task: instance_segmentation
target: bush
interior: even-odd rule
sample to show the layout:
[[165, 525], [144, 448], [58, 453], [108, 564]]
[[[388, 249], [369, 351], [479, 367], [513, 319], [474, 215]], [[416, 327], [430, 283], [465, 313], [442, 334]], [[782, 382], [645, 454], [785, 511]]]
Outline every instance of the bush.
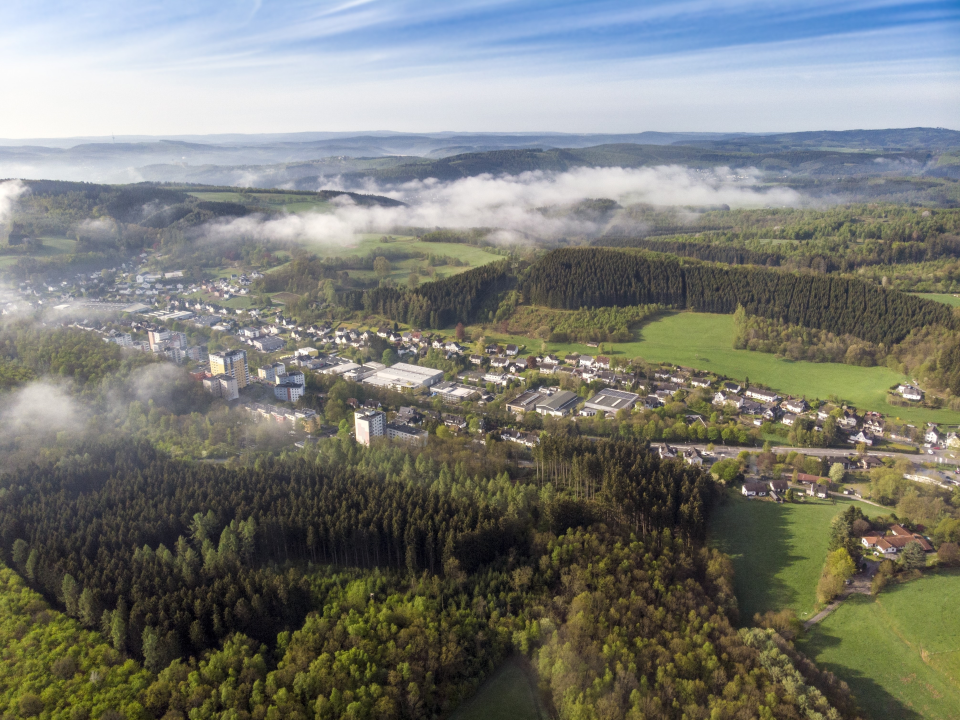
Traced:
[[938, 560], [940, 564], [950, 567], [960, 565], [960, 548], [956, 543], [950, 542], [946, 542], [941, 545], [938, 550]]

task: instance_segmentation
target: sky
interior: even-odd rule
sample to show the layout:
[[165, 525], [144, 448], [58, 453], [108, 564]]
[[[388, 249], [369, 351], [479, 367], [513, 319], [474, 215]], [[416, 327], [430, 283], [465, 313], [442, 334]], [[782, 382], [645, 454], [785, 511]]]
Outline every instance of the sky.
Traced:
[[755, 0], [599, 0], [595, 1], [477, 0], [4, 0], [0, 5], [0, 138], [322, 131], [604, 132], [679, 131], [757, 132], [931, 126], [960, 129], [960, 2], [952, 1], [832, 0], [762, 2]]

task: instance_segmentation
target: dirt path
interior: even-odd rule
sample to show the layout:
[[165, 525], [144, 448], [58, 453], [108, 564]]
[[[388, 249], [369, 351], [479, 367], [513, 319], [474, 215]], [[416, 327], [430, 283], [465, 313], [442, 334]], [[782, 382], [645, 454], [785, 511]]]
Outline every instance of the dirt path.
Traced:
[[872, 580], [879, 567], [879, 562], [864, 560], [867, 566], [865, 570], [852, 577], [850, 583], [837, 598], [810, 619], [804, 622], [804, 628], [807, 629], [820, 622], [829, 615], [851, 594], [860, 594], [871, 595]]

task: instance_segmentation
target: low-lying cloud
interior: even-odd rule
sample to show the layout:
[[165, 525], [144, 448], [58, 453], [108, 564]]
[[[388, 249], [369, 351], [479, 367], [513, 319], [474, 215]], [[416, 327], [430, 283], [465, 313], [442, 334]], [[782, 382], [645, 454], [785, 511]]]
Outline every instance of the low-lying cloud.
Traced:
[[0, 182], [0, 226], [2, 226], [12, 214], [17, 200], [29, 189], [19, 180], [9, 180], [4, 182]]
[[74, 398], [63, 387], [44, 381], [37, 381], [29, 384], [3, 397], [3, 408], [0, 412], [0, 425], [14, 435], [48, 436], [52, 433], [68, 430], [76, 431], [82, 429], [85, 416]]
[[544, 213], [542, 209], [567, 207], [588, 198], [610, 198], [622, 205], [641, 203], [657, 206], [727, 206], [734, 208], [799, 205], [801, 196], [791, 189], [781, 187], [761, 188], [757, 170], [694, 170], [675, 165], [652, 168], [580, 168], [561, 173], [532, 172], [501, 176], [483, 175], [447, 182], [430, 179], [384, 188], [369, 182], [360, 191], [387, 196], [407, 203], [399, 207], [359, 206], [344, 195], [331, 213], [311, 212], [274, 217], [251, 216], [209, 224], [205, 230], [211, 239], [226, 240], [241, 237], [256, 239], [340, 244], [351, 241], [355, 234], [390, 232], [395, 227], [496, 228], [505, 239], [538, 238], [547, 239], [600, 232], [604, 228], [597, 221], [561, 212]]

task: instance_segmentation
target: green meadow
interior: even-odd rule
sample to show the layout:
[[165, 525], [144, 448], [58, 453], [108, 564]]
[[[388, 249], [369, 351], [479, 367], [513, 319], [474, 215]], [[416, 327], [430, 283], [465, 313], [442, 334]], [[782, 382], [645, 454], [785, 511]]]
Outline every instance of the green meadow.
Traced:
[[923, 298], [947, 304], [953, 307], [960, 307], [960, 294], [942, 293], [911, 293]]
[[800, 644], [800, 649], [823, 669], [831, 671], [849, 684], [861, 707], [874, 720], [893, 718], [908, 720], [950, 720], [960, 717], [960, 614], [956, 611], [960, 598], [960, 572], [945, 571], [885, 589], [878, 597], [854, 596], [848, 599], [833, 613], [811, 629]]
[[[916, 424], [929, 421], [947, 424], [960, 424], [960, 412], [892, 406], [887, 401], [887, 390], [908, 378], [885, 367], [866, 368], [834, 363], [815, 363], [778, 358], [776, 355], [733, 349], [734, 324], [732, 315], [683, 312], [667, 314], [638, 328], [634, 343], [604, 343], [604, 352], [609, 355], [640, 357], [649, 362], [669, 362], [761, 384], [792, 395], [824, 399], [834, 395], [863, 410], [872, 410]], [[545, 343], [545, 352], [563, 355], [572, 352], [597, 354], [597, 350], [577, 343]], [[492, 340], [525, 344], [529, 352], [541, 352], [541, 340], [488, 332], [485, 337]]]
[[188, 193], [202, 200], [214, 202], [227, 202], [245, 204], [252, 200], [262, 206], [274, 209], [282, 209], [288, 212], [303, 212], [308, 211], [327, 212], [333, 209], [333, 205], [327, 201], [307, 195], [274, 193], [245, 193], [226, 191], [198, 191]]
[[47, 258], [59, 255], [73, 254], [76, 250], [77, 241], [72, 239], [59, 237], [42, 237], [41, 240], [43, 244], [41, 248], [31, 253], [23, 255], [16, 254], [6, 255], [0, 255], [0, 269], [9, 267], [15, 264], [22, 258]]
[[735, 587], [743, 624], [752, 624], [753, 614], [792, 608], [802, 620], [813, 616], [816, 602], [815, 590], [827, 553], [831, 519], [852, 504], [857, 504], [867, 516], [886, 514], [884, 509], [857, 501], [808, 499], [801, 503], [778, 504], [765, 500], [747, 499], [737, 490], [731, 489], [714, 511], [710, 522], [709, 543], [732, 557], [735, 571]]

